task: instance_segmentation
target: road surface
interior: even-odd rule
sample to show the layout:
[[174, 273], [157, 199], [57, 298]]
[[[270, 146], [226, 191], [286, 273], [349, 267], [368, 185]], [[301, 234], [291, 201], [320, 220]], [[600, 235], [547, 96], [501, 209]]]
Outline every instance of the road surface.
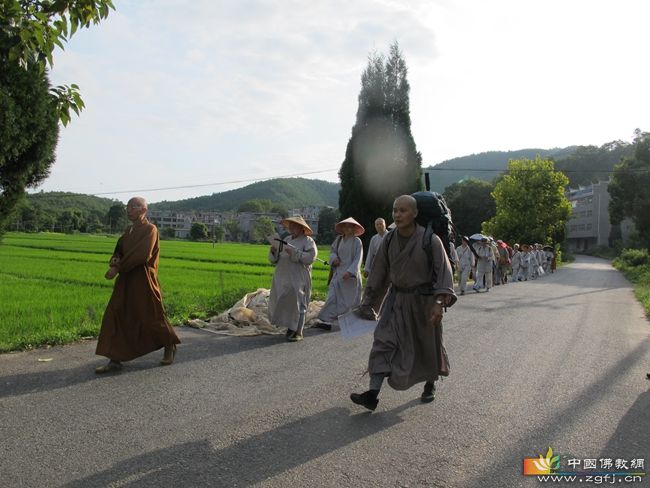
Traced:
[[304, 342], [288, 343], [279, 337], [223, 337], [205, 331], [182, 328], [176, 364], [159, 367], [160, 351], [127, 364], [121, 373], [97, 377], [93, 370], [105, 360], [94, 355], [95, 341], [0, 356], [0, 486], [15, 487], [241, 487], [252, 486], [277, 487], [486, 487], [543, 485], [535, 478], [522, 476], [523, 457], [537, 457], [551, 447], [563, 459], [643, 459], [650, 464], [650, 382], [644, 378], [650, 370], [650, 326], [628, 282], [605, 261], [581, 256], [577, 261], [540, 280], [496, 287], [488, 293], [464, 295], [445, 317], [445, 340], [452, 367], [451, 376], [440, 383], [434, 404], [419, 403], [420, 386], [400, 393], [385, 386], [374, 414], [349, 402], [349, 392], [366, 390], [368, 377], [364, 376], [371, 335], [344, 342], [336, 332], [308, 330]]

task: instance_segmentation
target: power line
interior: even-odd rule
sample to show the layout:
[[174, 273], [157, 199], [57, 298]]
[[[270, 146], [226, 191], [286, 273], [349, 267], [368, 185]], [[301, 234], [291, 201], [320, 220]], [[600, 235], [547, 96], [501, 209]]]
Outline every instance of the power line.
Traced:
[[[228, 184], [249, 183], [274, 179], [295, 177], [307, 175], [323, 173], [337, 170], [340, 168], [331, 168], [333, 169], [328, 169], [306, 172], [296, 173], [284, 175], [265, 177], [267, 178], [258, 178], [235, 180], [200, 184], [196, 184], [168, 187], [139, 189], [110, 191], [93, 193], [87, 193], [87, 195], [100, 196], [100, 195], [129, 194], [159, 191], [196, 188], [225, 185]], [[64, 192], [67, 190], [58, 190]]]
[[[338, 171], [339, 167], [313, 171], [271, 176], [263, 178], [251, 178], [225, 181], [208, 183], [154, 188], [146, 188], [88, 193], [83, 194], [95, 196], [125, 194], [133, 194], [160, 191], [199, 188], [231, 184], [250, 183], [275, 179], [296, 177]], [[453, 168], [427, 167], [422, 170], [428, 172], [438, 172], [442, 171], [451, 172], [482, 172], [507, 173], [511, 171], [509, 168]], [[556, 169], [545, 169], [541, 171], [557, 171], [565, 173], [577, 174], [582, 173], [613, 174], [615, 170], [597, 169], [564, 170], [555, 168]], [[627, 171], [634, 172], [646, 172], [650, 169], [636, 168], [628, 168]], [[519, 168], [515, 171], [540, 171], [540, 168]], [[71, 190], [54, 190], [60, 192], [71, 193]], [[37, 195], [40, 193], [33, 193], [29, 195]], [[47, 195], [50, 197], [56, 197], [53, 195]]]
[[[431, 171], [470, 172], [510, 172], [510, 168], [499, 168], [501, 169], [493, 168], [441, 168], [431, 167], [429, 168], [423, 168], [423, 171]], [[614, 170], [602, 169], [603, 170], [598, 169], [566, 170], [556, 168], [552, 169], [528, 168], [518, 168], [514, 171], [551, 171], [567, 173], [614, 173]], [[650, 169], [632, 169], [632, 171], [649, 171]]]

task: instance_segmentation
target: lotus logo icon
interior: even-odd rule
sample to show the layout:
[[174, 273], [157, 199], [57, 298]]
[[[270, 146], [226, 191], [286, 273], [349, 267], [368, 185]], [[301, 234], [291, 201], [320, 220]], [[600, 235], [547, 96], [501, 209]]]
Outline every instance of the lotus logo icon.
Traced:
[[523, 463], [523, 474], [526, 475], [534, 475], [532, 476], [551, 474], [557, 471], [560, 466], [560, 455], [554, 455], [553, 450], [550, 446], [545, 456], [540, 453], [539, 458], [524, 458]]

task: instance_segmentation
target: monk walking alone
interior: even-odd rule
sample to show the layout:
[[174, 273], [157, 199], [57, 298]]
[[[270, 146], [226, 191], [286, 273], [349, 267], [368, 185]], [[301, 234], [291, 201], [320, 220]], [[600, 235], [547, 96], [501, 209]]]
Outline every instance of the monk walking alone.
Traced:
[[110, 361], [106, 365], [96, 368], [96, 373], [100, 374], [121, 369], [121, 362], [131, 360], [164, 347], [164, 354], [161, 364], [166, 365], [172, 364], [175, 358], [176, 346], [180, 341], [165, 315], [157, 274], [159, 255], [159, 240], [157, 228], [146, 219], [147, 203], [143, 198], [135, 197], [127, 203], [127, 216], [132, 223], [118, 241], [105, 276], [109, 280], [117, 277], [113, 292], [104, 315], [97, 345], [96, 354], [108, 357]]
[[[378, 404], [378, 396], [384, 379], [388, 378], [389, 385], [397, 390], [405, 390], [418, 383], [425, 382], [420, 401], [427, 403], [434, 400], [436, 380], [449, 374], [449, 366], [442, 339], [442, 325], [443, 307], [452, 306], [457, 299], [453, 289], [452, 269], [440, 239], [434, 233], [431, 237], [431, 246], [422, 246], [426, 229], [416, 224], [417, 202], [412, 196], [404, 195], [394, 200], [393, 217], [397, 229], [384, 238], [376, 256], [366, 287], [360, 313], [367, 318], [373, 318], [381, 305], [381, 316], [376, 327], [368, 364], [370, 378], [369, 391], [351, 394], [351, 401], [374, 411]], [[384, 301], [389, 284], [390, 289]]]

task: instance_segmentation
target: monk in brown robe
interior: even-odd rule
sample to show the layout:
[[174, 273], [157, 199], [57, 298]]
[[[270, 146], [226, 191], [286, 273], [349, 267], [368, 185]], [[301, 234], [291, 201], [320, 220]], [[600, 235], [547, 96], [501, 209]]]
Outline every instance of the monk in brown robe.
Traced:
[[[368, 279], [359, 313], [366, 318], [373, 318], [381, 306], [381, 316], [377, 325], [368, 364], [370, 386], [367, 392], [351, 394], [351, 401], [375, 411], [381, 386], [386, 376], [390, 386], [398, 390], [405, 390], [420, 382], [425, 382], [421, 400], [425, 404], [434, 400], [435, 381], [449, 373], [449, 366], [442, 340], [442, 322], [443, 308], [453, 305], [457, 298], [453, 289], [453, 276], [451, 266], [441, 241], [436, 234], [431, 234], [431, 245], [429, 250], [422, 245], [426, 229], [416, 224], [417, 208], [416, 200], [407, 194], [395, 199], [393, 210], [393, 218], [397, 228], [384, 238], [377, 253]], [[426, 255], [427, 250], [432, 253], [430, 258]]]
[[176, 346], [180, 341], [165, 315], [157, 273], [159, 256], [159, 238], [157, 228], [146, 219], [147, 203], [143, 198], [135, 197], [127, 203], [127, 216], [132, 223], [118, 241], [105, 276], [109, 280], [117, 277], [113, 292], [104, 315], [97, 345], [96, 354], [108, 357], [110, 362], [95, 369], [98, 374], [121, 369], [123, 361], [128, 361], [164, 347], [164, 354], [161, 364], [166, 365], [172, 364], [175, 358]]

